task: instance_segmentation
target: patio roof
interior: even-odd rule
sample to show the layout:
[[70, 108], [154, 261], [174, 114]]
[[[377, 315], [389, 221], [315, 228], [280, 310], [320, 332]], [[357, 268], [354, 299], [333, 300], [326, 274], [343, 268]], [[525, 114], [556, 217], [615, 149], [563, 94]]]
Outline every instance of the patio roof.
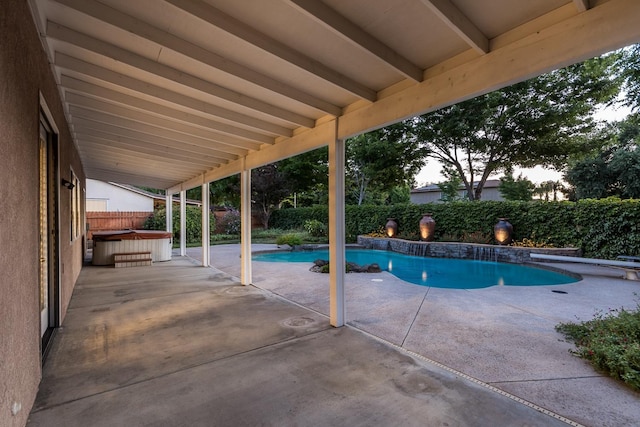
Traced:
[[180, 191], [299, 153], [453, 103], [520, 81], [553, 69], [640, 41], [640, 2], [633, 0], [543, 0], [515, 2], [511, 0], [254, 0], [231, 1], [215, 0], [28, 0], [59, 85], [70, 126], [88, 178]]

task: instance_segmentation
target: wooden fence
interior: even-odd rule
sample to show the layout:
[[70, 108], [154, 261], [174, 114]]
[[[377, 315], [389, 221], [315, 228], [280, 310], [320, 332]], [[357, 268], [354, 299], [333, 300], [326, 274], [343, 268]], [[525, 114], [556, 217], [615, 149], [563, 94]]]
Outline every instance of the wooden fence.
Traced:
[[153, 214], [150, 212], [87, 212], [86, 215], [88, 227], [88, 234], [87, 239], [92, 240], [92, 233], [98, 231], [136, 229], [142, 229], [146, 219]]

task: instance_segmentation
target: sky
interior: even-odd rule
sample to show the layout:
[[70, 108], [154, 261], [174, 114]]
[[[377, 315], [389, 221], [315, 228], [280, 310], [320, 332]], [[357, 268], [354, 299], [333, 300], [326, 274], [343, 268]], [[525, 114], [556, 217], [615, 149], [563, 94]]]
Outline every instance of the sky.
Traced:
[[[536, 184], [550, 180], [557, 181], [562, 179], [562, 173], [557, 171], [548, 169], [539, 166], [534, 168], [514, 168], [514, 177], [518, 177], [521, 172], [523, 176]], [[438, 183], [446, 180], [441, 174], [441, 168], [440, 163], [433, 159], [429, 159], [427, 164], [419, 173], [416, 177], [416, 182], [419, 187], [432, 183]], [[603, 108], [594, 115], [598, 120], [615, 121], [623, 119], [630, 113], [630, 109], [626, 107], [612, 107]], [[500, 176], [491, 176], [490, 179], [496, 179]]]

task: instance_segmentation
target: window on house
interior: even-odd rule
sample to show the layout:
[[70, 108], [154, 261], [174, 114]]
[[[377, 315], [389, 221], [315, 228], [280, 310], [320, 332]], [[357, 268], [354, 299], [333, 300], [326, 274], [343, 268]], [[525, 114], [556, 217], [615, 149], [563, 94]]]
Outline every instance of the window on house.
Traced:
[[108, 199], [87, 198], [86, 203], [86, 212], [106, 212], [108, 209]]

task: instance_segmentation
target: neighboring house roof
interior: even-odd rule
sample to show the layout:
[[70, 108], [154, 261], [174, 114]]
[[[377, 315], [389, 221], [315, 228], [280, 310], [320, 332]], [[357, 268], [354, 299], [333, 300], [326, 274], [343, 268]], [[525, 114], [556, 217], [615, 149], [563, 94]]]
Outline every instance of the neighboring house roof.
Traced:
[[161, 194], [158, 194], [147, 191], [136, 187], [131, 185], [115, 183], [116, 182], [108, 182], [108, 184], [127, 190], [132, 192], [156, 199], [160, 199], [164, 200], [165, 196]]
[[[114, 182], [107, 182], [105, 183], [131, 192], [157, 200], [162, 201], [166, 201], [166, 196], [163, 194], [159, 194], [147, 191], [132, 185], [122, 184]], [[189, 205], [201, 206], [202, 202], [198, 200], [190, 199], [186, 199], [186, 203]], [[179, 194], [174, 194], [173, 199], [174, 203], [180, 202], [180, 198]], [[93, 194], [91, 195], [87, 195], [87, 198], [96, 198], [98, 195]]]
[[[157, 200], [166, 201], [166, 196], [163, 194], [159, 194], [147, 191], [131, 185], [115, 183], [116, 182], [109, 182], [109, 184], [143, 195], [150, 197]], [[198, 200], [190, 199], [186, 199], [186, 204], [191, 205], [201, 206], [202, 202]], [[180, 198], [179, 194], [174, 194], [172, 198], [173, 198], [174, 203], [179, 202]]]
[[[421, 193], [438, 192], [442, 192], [438, 184], [431, 184], [426, 186], [414, 189], [411, 190], [411, 193]], [[500, 179], [490, 179], [485, 182], [483, 189], [498, 188], [500, 184]], [[460, 183], [459, 190], [465, 190], [465, 185]], [[474, 188], [477, 188], [478, 184], [476, 181], [474, 184]]]

